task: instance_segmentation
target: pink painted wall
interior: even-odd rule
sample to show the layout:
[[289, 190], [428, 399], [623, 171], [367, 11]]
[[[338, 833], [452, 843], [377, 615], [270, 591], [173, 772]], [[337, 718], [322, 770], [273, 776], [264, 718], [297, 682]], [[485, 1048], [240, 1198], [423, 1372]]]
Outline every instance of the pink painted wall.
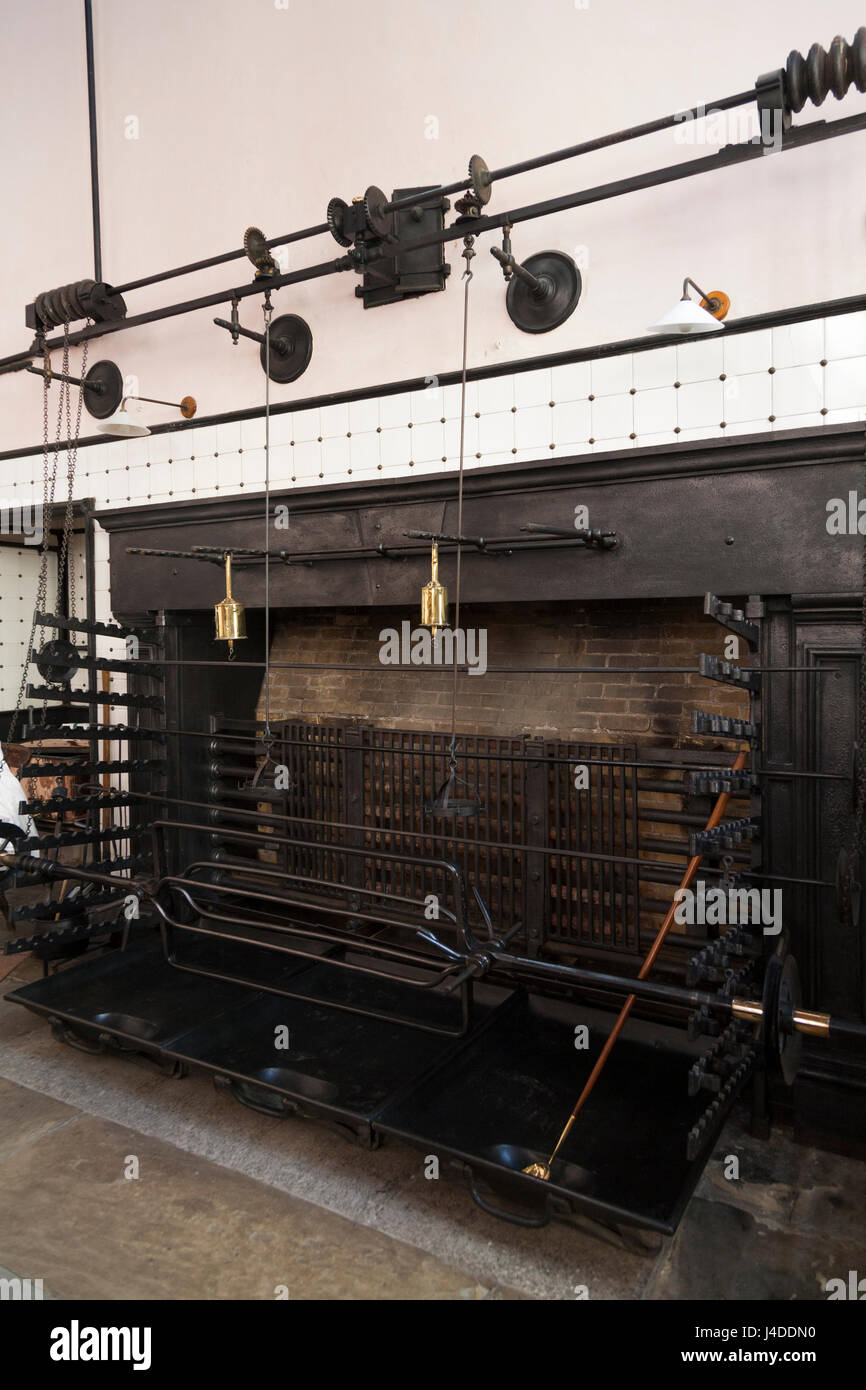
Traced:
[[[378, 0], [366, 8], [345, 0], [186, 0], [94, 0], [105, 276], [117, 282], [230, 249], [254, 221], [271, 236], [321, 221], [332, 194], [349, 199], [373, 183], [390, 188], [459, 178], [476, 149], [493, 167], [749, 87], [759, 73], [783, 65], [790, 48], [829, 43], [835, 31], [850, 39], [866, 15], [859, 0], [730, 0], [722, 9], [680, 0], [641, 5], [632, 0], [546, 0], [532, 7], [513, 0]], [[866, 185], [857, 173], [866, 152], [866, 136], [856, 136], [515, 228], [517, 254], [555, 246], [586, 257], [584, 298], [572, 319], [554, 335], [520, 335], [505, 314], [502, 276], [481, 240], [472, 290], [471, 363], [509, 359], [639, 334], [676, 296], [683, 273], [731, 294], [735, 316], [863, 291]], [[38, 0], [24, 7], [5, 0], [0, 64], [3, 200], [0, 266], [0, 356], [28, 346], [23, 305], [39, 291], [92, 273], [83, 8], [72, 0]], [[452, 282], [445, 294], [364, 313], [349, 274], [279, 291], [275, 311], [302, 313], [315, 333], [314, 357], [304, 378], [273, 393], [279, 401], [454, 368], [459, 364], [459, 256], [451, 246]], [[113, 356], [149, 396], [196, 395], [202, 414], [259, 404], [265, 384], [252, 343], [234, 348], [206, 311], [119, 335], [91, 347], [91, 356]], [[670, 132], [495, 185], [493, 212], [712, 151], [717, 144], [689, 145]], [[41, 436], [41, 387], [35, 377], [0, 376], [0, 450], [35, 444]], [[252, 268], [240, 262], [128, 295], [130, 313], [249, 280]], [[327, 260], [341, 253], [329, 235], [288, 248], [290, 268]], [[866, 110], [866, 95], [804, 109], [800, 121]], [[260, 309], [247, 300], [241, 321], [259, 329]]]

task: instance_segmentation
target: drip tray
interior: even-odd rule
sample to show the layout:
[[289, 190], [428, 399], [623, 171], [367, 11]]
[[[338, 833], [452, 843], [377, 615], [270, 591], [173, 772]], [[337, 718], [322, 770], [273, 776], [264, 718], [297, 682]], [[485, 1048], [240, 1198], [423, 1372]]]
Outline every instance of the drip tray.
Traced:
[[[12, 991], [6, 998], [40, 1013], [63, 1020], [73, 1031], [91, 1036], [106, 1033], [120, 1039], [127, 1047], [215, 1072], [242, 1102], [279, 1114], [279, 1096], [290, 1097], [300, 1110], [367, 1126], [382, 1107], [443, 1062], [467, 1040], [352, 1011], [365, 1008], [375, 1013], [397, 1004], [403, 1012], [414, 997], [417, 1019], [440, 1028], [442, 999], [398, 981], [367, 981], [355, 975], [350, 986], [341, 983], [336, 1007], [310, 998], [289, 997], [220, 980], [167, 963], [158, 938], [148, 944], [87, 959], [59, 973]], [[481, 1029], [513, 997], [510, 991], [478, 985], [469, 1036]], [[327, 984], [319, 965], [298, 968], [291, 981], [293, 991], [305, 984], [317, 997]], [[457, 1022], [453, 998], [448, 1023]], [[345, 976], [332, 968], [327, 976]]]
[[[293, 998], [171, 967], [156, 937], [145, 945], [86, 958], [54, 975], [14, 990], [6, 997], [61, 1023], [60, 1034], [108, 1038], [168, 1065], [206, 1069], [234, 1098], [268, 1114], [311, 1113], [370, 1143], [389, 1133], [457, 1166], [483, 1209], [530, 1226], [543, 1225], [554, 1214], [579, 1211], [608, 1223], [643, 1227], [673, 1233], [734, 1097], [707, 1124], [701, 1157], [686, 1157], [689, 1130], [707, 1113], [708, 1096], [688, 1096], [688, 1069], [701, 1047], [673, 1028], [631, 1020], [546, 1181], [523, 1173], [528, 1164], [546, 1162], [614, 1019], [611, 1014], [559, 1000], [478, 985], [470, 1029], [464, 1037], [453, 1037], [369, 1015], [397, 1002], [401, 1014], [414, 997], [417, 1021], [440, 1025], [439, 1000], [406, 984], [344, 977], [331, 1004], [320, 1002], [328, 979], [341, 973], [318, 963], [298, 972], [292, 979]], [[574, 1048], [577, 1024], [590, 1026], [590, 1048]]]
[[168, 1049], [172, 1041], [190, 1029], [191, 1021], [203, 1017], [216, 1017], [250, 1003], [257, 997], [257, 991], [175, 970], [166, 963], [158, 935], [128, 949], [85, 958], [59, 972], [10, 992], [5, 998], [20, 1003], [38, 1013], [62, 1019], [84, 1035], [108, 1033], [132, 1047], [142, 1043], [149, 1051]]
[[[377, 1119], [377, 1128], [450, 1158], [461, 1168], [479, 1205], [530, 1225], [543, 1224], [555, 1210], [582, 1211], [605, 1220], [673, 1233], [700, 1174], [714, 1138], [710, 1131], [701, 1157], [691, 1161], [686, 1157], [688, 1132], [706, 1110], [709, 1096], [688, 1097], [688, 1070], [698, 1049], [681, 1032], [631, 1020], [569, 1135], [547, 1181], [522, 1173], [530, 1163], [546, 1163], [600, 1051], [613, 1020], [611, 1015], [536, 996], [523, 996], [443, 1068], [405, 1096], [387, 1106]], [[590, 1048], [581, 1052], [574, 1047], [576, 1023], [590, 1026]], [[720, 1130], [726, 1111], [720, 1111], [715, 1131]]]

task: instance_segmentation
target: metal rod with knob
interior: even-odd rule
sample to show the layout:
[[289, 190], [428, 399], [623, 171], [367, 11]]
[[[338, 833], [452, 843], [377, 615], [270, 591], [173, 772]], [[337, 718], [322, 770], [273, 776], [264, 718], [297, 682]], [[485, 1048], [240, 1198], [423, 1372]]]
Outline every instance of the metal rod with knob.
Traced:
[[75, 385], [95, 392], [102, 395], [105, 390], [105, 384], [99, 381], [90, 381], [69, 374], [54, 372], [50, 367], [46, 369], [36, 367], [31, 364], [25, 367], [25, 371], [43, 378], [47, 378], [49, 385], [54, 381], [64, 382], [71, 385]]

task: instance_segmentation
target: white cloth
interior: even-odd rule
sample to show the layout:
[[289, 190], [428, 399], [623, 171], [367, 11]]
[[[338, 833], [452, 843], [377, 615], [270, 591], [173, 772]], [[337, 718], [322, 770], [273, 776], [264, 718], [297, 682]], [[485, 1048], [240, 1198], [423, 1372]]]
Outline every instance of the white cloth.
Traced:
[[[33, 820], [30, 815], [20, 813], [19, 808], [20, 803], [27, 799], [25, 791], [5, 760], [0, 743], [0, 820], [20, 826], [26, 835], [34, 836], [36, 832]], [[0, 852], [12, 852], [16, 849], [14, 842], [0, 840]]]

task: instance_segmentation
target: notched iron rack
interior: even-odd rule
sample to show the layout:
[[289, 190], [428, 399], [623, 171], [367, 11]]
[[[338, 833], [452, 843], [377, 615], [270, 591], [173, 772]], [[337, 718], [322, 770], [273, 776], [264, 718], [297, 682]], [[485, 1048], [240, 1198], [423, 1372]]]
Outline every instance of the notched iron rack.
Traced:
[[[91, 844], [105, 843], [115, 840], [126, 840], [143, 836], [147, 831], [148, 827], [126, 826], [118, 826], [103, 830], [80, 830], [56, 833], [51, 835], [26, 837], [16, 844], [16, 852], [26, 852]], [[72, 866], [42, 865], [35, 861], [39, 871], [50, 873], [50, 877], [57, 877], [57, 869], [64, 870]]]
[[691, 794], [700, 796], [719, 795], [726, 792], [732, 795], [740, 795], [757, 791], [761, 785], [760, 773], [754, 772], [734, 772], [728, 769], [719, 769], [718, 772], [690, 771], [686, 773], [686, 782], [688, 790]]
[[743, 638], [752, 649], [758, 648], [760, 640], [760, 629], [756, 622], [750, 621], [751, 616], [761, 616], [761, 603], [752, 601], [748, 612], [736, 608], [708, 592], [705, 596], [703, 611], [705, 615], [711, 617], [728, 630]]
[[712, 829], [692, 832], [689, 836], [690, 855], [713, 855], [723, 853], [760, 838], [760, 821], [755, 818], [739, 818], [723, 822]]
[[[142, 798], [134, 793], [107, 792], [88, 796], [70, 797], [58, 796], [19, 802], [19, 814], [36, 816], [49, 815], [61, 815], [67, 812], [101, 809], [106, 810], [118, 809], [142, 803]], [[73, 766], [68, 770], [77, 772], [81, 770]]]
[[115, 773], [127, 773], [155, 769], [163, 770], [166, 765], [163, 760], [153, 759], [139, 759], [105, 760], [82, 762], [75, 762], [75, 750], [71, 750], [68, 761], [26, 764], [19, 769], [19, 778], [31, 778], [73, 775], [82, 776]]
[[122, 724], [108, 725], [83, 723], [58, 725], [34, 724], [24, 726], [22, 736], [23, 742], [35, 742], [41, 740], [67, 738], [91, 741], [97, 740], [121, 742], [142, 741], [164, 742], [166, 735], [161, 729], [133, 728]]
[[164, 700], [162, 696], [132, 694], [92, 689], [76, 690], [51, 686], [39, 686], [27, 685], [26, 697], [38, 700], [55, 701], [62, 704], [83, 705], [100, 705], [123, 706], [152, 710], [158, 713], [164, 713]]
[[739, 666], [712, 655], [701, 653], [698, 659], [698, 669], [701, 676], [719, 683], [728, 684], [751, 691], [758, 691], [761, 687], [761, 672], [745, 666]]
[[73, 619], [63, 616], [36, 612], [34, 616], [36, 625], [70, 631], [103, 636], [120, 640], [133, 637], [150, 644], [159, 643], [160, 639], [157, 631], [118, 624], [112, 624], [77, 618]]
[[727, 930], [690, 958], [686, 967], [686, 984], [694, 987], [702, 981], [721, 984], [728, 977], [728, 973], [737, 960], [746, 961], [760, 957], [763, 949], [761, 935], [753, 929], [738, 925]]
[[741, 740], [756, 743], [760, 738], [760, 729], [757, 723], [747, 720], [694, 710], [691, 719], [691, 732], [696, 735], [714, 736], [720, 738]]

